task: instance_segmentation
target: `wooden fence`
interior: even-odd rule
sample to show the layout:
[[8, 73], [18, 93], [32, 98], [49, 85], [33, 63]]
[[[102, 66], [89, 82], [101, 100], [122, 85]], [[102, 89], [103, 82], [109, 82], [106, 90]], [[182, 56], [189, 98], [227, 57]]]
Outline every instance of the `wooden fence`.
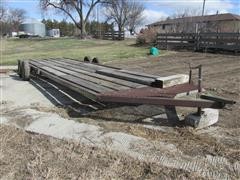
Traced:
[[111, 40], [124, 40], [125, 38], [125, 34], [123, 30], [122, 32], [116, 31], [110, 31], [106, 32], [98, 31], [94, 33], [94, 38], [100, 39]]
[[240, 33], [166, 33], [164, 34], [158, 34], [157, 39], [157, 46], [161, 49], [183, 49], [200, 50], [204, 50], [225, 51], [240, 52]]

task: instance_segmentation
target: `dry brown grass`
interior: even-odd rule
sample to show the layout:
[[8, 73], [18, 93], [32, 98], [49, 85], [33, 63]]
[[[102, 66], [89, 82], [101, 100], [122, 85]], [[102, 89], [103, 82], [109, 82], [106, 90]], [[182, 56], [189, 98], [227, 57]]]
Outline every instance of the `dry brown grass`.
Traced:
[[0, 150], [0, 163], [1, 161], [0, 176], [4, 179], [113, 179], [160, 179], [194, 179], [199, 178], [195, 175], [182, 170], [173, 169], [159, 166], [155, 164], [146, 162], [141, 162], [126, 155], [94, 147], [95, 146], [86, 146], [79, 143], [68, 141], [60, 140], [37, 134], [30, 134], [16, 128], [5, 126], [1, 126], [0, 129]]
[[[191, 127], [179, 128], [169, 128], [165, 127], [165, 129], [161, 130], [143, 127], [142, 124], [138, 124], [118, 122], [104, 121], [93, 121], [92, 124], [96, 124], [102, 127], [107, 132], [115, 131], [116, 132], [122, 132], [133, 135], [138, 137], [142, 137], [149, 140], [149, 141], [164, 142], [175, 145], [177, 149], [178, 149], [185, 154], [193, 157], [196, 156], [204, 156], [208, 155], [217, 156], [221, 156], [227, 158], [231, 162], [240, 161], [240, 145], [238, 140], [239, 134], [238, 129], [230, 129], [232, 130], [224, 129], [219, 129], [215, 132], [216, 138], [208, 133], [199, 133]], [[156, 150], [158, 149], [158, 145], [156, 143]]]

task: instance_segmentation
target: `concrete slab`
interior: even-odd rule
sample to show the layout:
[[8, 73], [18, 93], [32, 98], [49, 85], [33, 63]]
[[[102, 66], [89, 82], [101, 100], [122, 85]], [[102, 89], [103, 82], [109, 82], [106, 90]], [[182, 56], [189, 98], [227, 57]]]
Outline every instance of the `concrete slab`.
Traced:
[[219, 115], [219, 111], [217, 109], [205, 108], [206, 109], [202, 109], [202, 113], [201, 116], [199, 116], [195, 114], [191, 114], [186, 116], [185, 118], [185, 122], [186, 124], [191, 126], [197, 129], [201, 129], [212, 125], [216, 123], [218, 121]]
[[0, 66], [0, 70], [4, 69], [11, 70], [16, 70], [18, 67], [15, 65], [11, 66]]
[[41, 106], [47, 107], [51, 107], [55, 106], [49, 101], [49, 99], [45, 96], [36, 88], [28, 81], [22, 81], [18, 76], [16, 73], [11, 73], [9, 74], [0, 74], [0, 90], [1, 94], [0, 98], [2, 105], [6, 106], [11, 105], [11, 107], [17, 107], [30, 106], [34, 104], [37, 104]]

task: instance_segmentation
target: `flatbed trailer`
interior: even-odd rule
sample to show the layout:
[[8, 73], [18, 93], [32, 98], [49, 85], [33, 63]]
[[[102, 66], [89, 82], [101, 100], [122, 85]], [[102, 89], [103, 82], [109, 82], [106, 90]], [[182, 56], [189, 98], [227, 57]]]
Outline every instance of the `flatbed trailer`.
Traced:
[[[131, 71], [115, 67], [112, 67], [95, 63], [98, 61], [81, 61], [69, 58], [50, 58], [46, 59], [36, 59], [18, 60], [18, 73], [24, 80], [28, 80], [33, 76], [44, 77], [52, 80], [92, 100], [102, 103], [111, 103], [132, 104], [136, 105], [141, 104], [147, 104], [164, 106], [166, 109], [166, 113], [169, 119], [173, 119], [174, 125], [179, 121], [175, 108], [176, 106], [187, 107], [194, 107], [198, 108], [197, 116], [201, 117], [202, 108], [208, 108], [221, 109], [227, 104], [233, 104], [236, 102], [219, 97], [213, 97], [206, 95], [200, 96], [202, 93], [201, 80], [201, 66], [195, 67], [191, 67], [189, 75], [179, 74], [166, 77]], [[176, 98], [181, 95], [187, 95], [191, 92], [198, 92], [199, 94], [199, 98], [193, 99], [188, 99]], [[199, 74], [198, 83], [196, 86], [192, 81], [192, 69], [199, 69]]]

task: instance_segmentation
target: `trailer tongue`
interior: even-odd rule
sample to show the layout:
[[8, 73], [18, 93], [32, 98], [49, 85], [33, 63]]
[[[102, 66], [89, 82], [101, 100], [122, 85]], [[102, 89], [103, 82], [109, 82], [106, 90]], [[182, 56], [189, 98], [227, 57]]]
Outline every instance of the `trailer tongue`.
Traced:
[[[196, 128], [201, 128], [214, 124], [218, 119], [218, 109], [222, 109], [227, 104], [235, 104], [235, 101], [229, 100], [224, 98], [211, 96], [202, 93], [202, 66], [190, 67], [189, 75], [185, 75], [181, 74], [165, 77], [136, 72], [97, 64], [95, 63], [99, 61], [85, 62], [67, 58], [51, 58], [49, 59], [36, 60], [32, 59], [18, 61], [18, 73], [24, 80], [28, 80], [33, 76], [44, 77], [52, 80], [85, 96], [90, 99], [103, 103], [111, 103], [132, 104], [136, 105], [143, 104], [147, 104], [163, 106], [165, 107], [168, 119], [175, 125], [179, 123], [179, 119], [175, 107], [179, 106], [184, 107], [190, 107], [197, 108], [197, 112], [189, 115], [185, 117], [185, 122], [190, 125]], [[192, 81], [192, 72], [194, 69], [198, 70], [198, 83], [196, 86]], [[188, 96], [193, 92], [197, 93], [197, 97], [189, 99]], [[187, 98], [178, 98], [182, 96]]]

